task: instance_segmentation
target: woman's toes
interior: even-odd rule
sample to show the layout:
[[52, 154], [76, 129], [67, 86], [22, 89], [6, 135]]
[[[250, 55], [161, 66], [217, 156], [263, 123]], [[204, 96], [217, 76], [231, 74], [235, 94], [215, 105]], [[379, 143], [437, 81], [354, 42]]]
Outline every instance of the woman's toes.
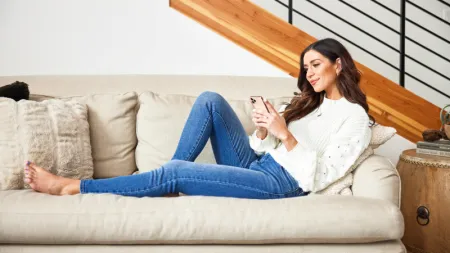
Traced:
[[35, 169], [31, 167], [27, 166], [25, 168], [25, 172], [31, 173], [29, 172], [35, 171]]
[[36, 165], [35, 164], [31, 162], [27, 162], [27, 165], [25, 165], [31, 169], [35, 169], [34, 168]]
[[29, 165], [28, 165], [31, 170], [37, 172], [35, 171], [40, 171], [44, 170], [44, 169], [31, 162], [30, 161]]
[[24, 182], [28, 184], [32, 183], [33, 181], [34, 176], [35, 178], [35, 173], [34, 171], [27, 168], [24, 171], [25, 179], [24, 177]]

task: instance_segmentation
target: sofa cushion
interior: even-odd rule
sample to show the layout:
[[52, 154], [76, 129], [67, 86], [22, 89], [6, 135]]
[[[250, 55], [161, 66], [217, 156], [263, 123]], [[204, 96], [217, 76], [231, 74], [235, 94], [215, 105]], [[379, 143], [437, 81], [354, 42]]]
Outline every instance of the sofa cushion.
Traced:
[[39, 193], [29, 190], [0, 191], [0, 243], [41, 244], [251, 244], [288, 243], [361, 243], [400, 239], [403, 235], [404, 227], [403, 217], [398, 207], [388, 201], [383, 200], [350, 196], [312, 196], [265, 200], [202, 196], [184, 196], [172, 198], [157, 197], [153, 198], [141, 198], [127, 197], [110, 194], [81, 194], [69, 196], [56, 196]]
[[[196, 96], [179, 95], [164, 95], [148, 91], [142, 93], [139, 97], [140, 107], [137, 116], [137, 124], [136, 128], [138, 143], [136, 150], [136, 160], [137, 166], [140, 172], [148, 171], [158, 168], [171, 159], [175, 151], [185, 123], [187, 119], [193, 104], [196, 100]], [[255, 128], [251, 120], [252, 106], [248, 100], [235, 100], [227, 99], [233, 109], [242, 123], [247, 134], [251, 134]], [[215, 163], [214, 154], [209, 140], [204, 149], [197, 158], [195, 162], [206, 163]], [[267, 98], [277, 109], [281, 106], [283, 102], [289, 102], [291, 98], [285, 97], [273, 98], [275, 99]]]
[[375, 125], [371, 127], [372, 133], [372, 137], [370, 142], [369, 145], [373, 149], [375, 149], [382, 145], [392, 138], [396, 133], [397, 132], [395, 128], [381, 125], [377, 123]]
[[107, 178], [125, 175], [129, 175], [136, 171], [135, 155], [134, 151], [137, 143], [136, 134], [136, 129], [137, 95], [134, 91], [126, 93], [115, 93], [95, 94], [79, 97], [70, 97], [60, 98], [63, 100], [72, 100], [82, 102], [86, 104], [88, 108], [89, 121], [91, 136], [92, 154], [94, 161], [94, 178]]
[[121, 253], [125, 252], [140, 253], [198, 253], [227, 253], [231, 252], [258, 253], [264, 252], [269, 253], [355, 253], [406, 253], [406, 249], [400, 240], [387, 241], [374, 243], [352, 244], [294, 244], [234, 245], [222, 245], [218, 244], [214, 245], [141, 245], [45, 245], [20, 245], [4, 244], [0, 245], [0, 252], [11, 253], [34, 253], [38, 252], [51, 253]]
[[25, 161], [29, 160], [47, 169], [54, 174], [65, 177], [77, 179], [87, 179], [93, 177], [93, 165], [89, 133], [89, 126], [87, 118], [87, 109], [85, 105], [71, 101], [67, 102], [52, 99], [41, 102], [22, 100], [16, 103], [13, 99], [0, 98], [0, 190], [29, 188], [29, 185], [23, 182]]

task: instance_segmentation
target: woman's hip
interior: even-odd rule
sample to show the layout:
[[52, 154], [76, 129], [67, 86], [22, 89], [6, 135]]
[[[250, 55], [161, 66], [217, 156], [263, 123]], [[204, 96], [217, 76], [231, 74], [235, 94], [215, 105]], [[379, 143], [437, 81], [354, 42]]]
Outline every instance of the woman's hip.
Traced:
[[249, 168], [250, 170], [259, 171], [263, 173], [272, 178], [274, 183], [273, 187], [280, 192], [282, 192], [290, 197], [306, 195], [303, 191], [299, 185], [297, 181], [286, 169], [276, 162], [274, 158], [268, 153], [266, 153], [261, 157], [257, 160], [252, 163]]

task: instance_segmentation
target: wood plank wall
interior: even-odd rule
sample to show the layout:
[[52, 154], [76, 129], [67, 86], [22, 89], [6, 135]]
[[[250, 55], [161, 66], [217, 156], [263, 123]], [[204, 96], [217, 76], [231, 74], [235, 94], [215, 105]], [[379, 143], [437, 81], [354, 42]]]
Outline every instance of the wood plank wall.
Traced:
[[[250, 51], [294, 77], [298, 77], [299, 71], [299, 57], [304, 48], [313, 43], [316, 39], [260, 7], [247, 0], [170, 0], [170, 6], [175, 9], [234, 42], [244, 48]], [[413, 142], [422, 141], [422, 132], [426, 129], [440, 129], [439, 112], [440, 108], [373, 71], [360, 63], [356, 63], [358, 68], [362, 73], [361, 88], [367, 96], [369, 107], [369, 113], [375, 118], [378, 123], [396, 128], [399, 135]]]

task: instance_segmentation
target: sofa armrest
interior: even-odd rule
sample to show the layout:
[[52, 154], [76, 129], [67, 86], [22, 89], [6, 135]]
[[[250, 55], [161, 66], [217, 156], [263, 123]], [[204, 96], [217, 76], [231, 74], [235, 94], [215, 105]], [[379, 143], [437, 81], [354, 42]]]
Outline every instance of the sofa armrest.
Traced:
[[354, 173], [354, 179], [352, 188], [354, 196], [366, 197], [387, 200], [400, 207], [400, 190], [401, 192], [400, 178], [395, 167], [388, 158], [378, 155], [372, 155], [360, 164], [356, 169]]

